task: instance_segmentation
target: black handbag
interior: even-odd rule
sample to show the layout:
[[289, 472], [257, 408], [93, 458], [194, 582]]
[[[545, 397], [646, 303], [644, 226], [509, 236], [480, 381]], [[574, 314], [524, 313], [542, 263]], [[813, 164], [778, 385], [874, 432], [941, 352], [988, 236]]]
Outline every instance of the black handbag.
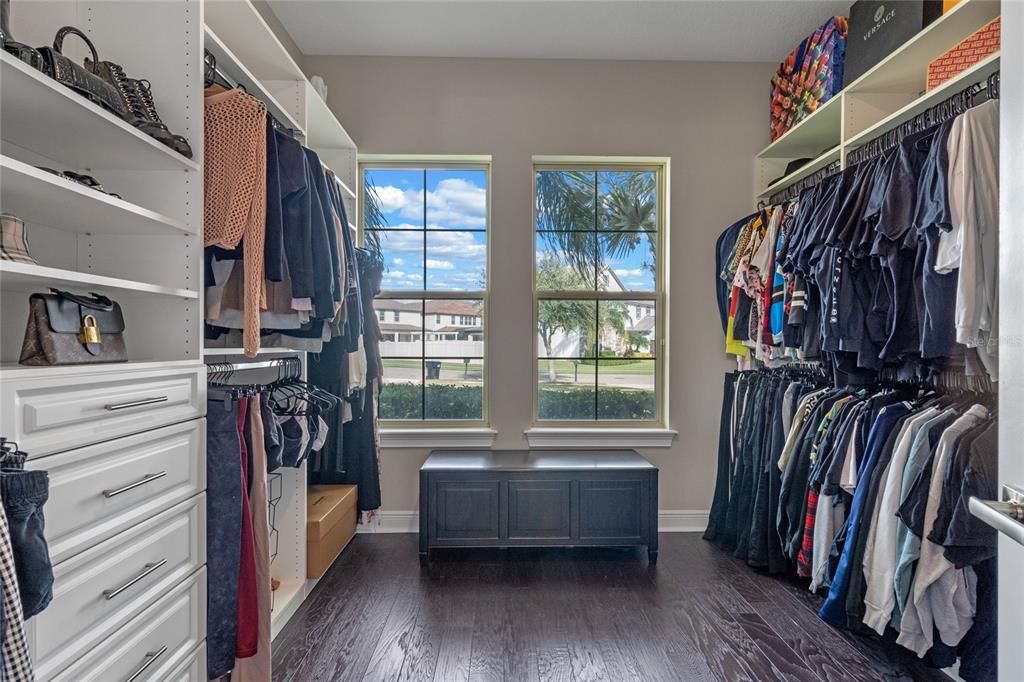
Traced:
[[125, 115], [126, 109], [123, 99], [115, 87], [91, 71], [73, 62], [62, 54], [63, 39], [68, 35], [76, 35], [84, 41], [91, 52], [93, 65], [99, 61], [95, 46], [84, 33], [75, 27], [65, 26], [57, 32], [52, 47], [43, 47], [38, 50], [43, 61], [43, 72], [69, 88], [120, 117]]
[[30, 313], [19, 361], [24, 366], [51, 366], [86, 363], [127, 361], [127, 353], [124, 339], [125, 321], [119, 304], [102, 295], [81, 296], [51, 288], [51, 293], [33, 294], [30, 298]]

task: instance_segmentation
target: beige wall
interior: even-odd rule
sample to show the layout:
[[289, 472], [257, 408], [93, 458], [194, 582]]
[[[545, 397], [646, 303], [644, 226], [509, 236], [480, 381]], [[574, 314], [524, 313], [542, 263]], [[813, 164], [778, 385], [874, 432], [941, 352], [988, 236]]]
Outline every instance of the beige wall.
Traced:
[[[495, 448], [526, 448], [523, 432], [531, 420], [533, 336], [531, 290], [533, 247], [531, 196], [531, 156], [536, 155], [671, 156], [670, 363], [670, 425], [680, 433], [672, 448], [644, 451], [661, 471], [660, 507], [664, 510], [707, 510], [715, 481], [722, 375], [728, 369], [714, 291], [715, 241], [722, 230], [751, 209], [753, 155], [767, 142], [769, 65], [755, 64], [321, 57], [306, 57], [306, 73], [322, 75], [330, 86], [330, 104], [364, 154], [492, 154], [491, 303], [488, 323], [491, 419], [499, 433]], [[427, 451], [386, 449], [382, 454], [383, 509], [412, 510], [418, 507], [417, 473]]]

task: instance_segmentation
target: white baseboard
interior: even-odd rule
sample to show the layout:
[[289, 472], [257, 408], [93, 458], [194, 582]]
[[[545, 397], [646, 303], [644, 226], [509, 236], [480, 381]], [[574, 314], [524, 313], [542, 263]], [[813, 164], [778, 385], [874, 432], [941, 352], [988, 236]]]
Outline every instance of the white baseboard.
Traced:
[[[378, 511], [368, 524], [360, 524], [356, 530], [360, 533], [417, 533], [419, 529], [418, 511]], [[661, 510], [658, 515], [658, 526], [660, 532], [703, 532], [707, 526], [709, 514], [707, 510]]]
[[368, 524], [358, 524], [356, 533], [419, 533], [419, 516], [417, 511], [377, 511]]
[[709, 517], [709, 510], [660, 510], [658, 514], [658, 526], [659, 532], [702, 532], [707, 528]]

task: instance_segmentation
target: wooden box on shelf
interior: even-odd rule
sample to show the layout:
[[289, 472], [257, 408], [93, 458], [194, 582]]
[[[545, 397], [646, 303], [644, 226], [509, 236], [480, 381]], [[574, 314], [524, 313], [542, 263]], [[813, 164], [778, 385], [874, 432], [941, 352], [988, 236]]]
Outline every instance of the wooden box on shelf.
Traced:
[[321, 577], [355, 535], [358, 514], [356, 505], [357, 497], [357, 485], [317, 485], [309, 487], [307, 499], [307, 577], [313, 579]]

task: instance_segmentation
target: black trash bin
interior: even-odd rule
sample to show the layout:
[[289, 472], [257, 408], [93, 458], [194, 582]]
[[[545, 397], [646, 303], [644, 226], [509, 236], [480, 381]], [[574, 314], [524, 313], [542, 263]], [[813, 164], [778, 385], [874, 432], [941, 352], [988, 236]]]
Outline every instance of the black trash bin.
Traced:
[[426, 379], [439, 379], [439, 376], [442, 362], [438, 361], [426, 361], [425, 365], [426, 373]]

